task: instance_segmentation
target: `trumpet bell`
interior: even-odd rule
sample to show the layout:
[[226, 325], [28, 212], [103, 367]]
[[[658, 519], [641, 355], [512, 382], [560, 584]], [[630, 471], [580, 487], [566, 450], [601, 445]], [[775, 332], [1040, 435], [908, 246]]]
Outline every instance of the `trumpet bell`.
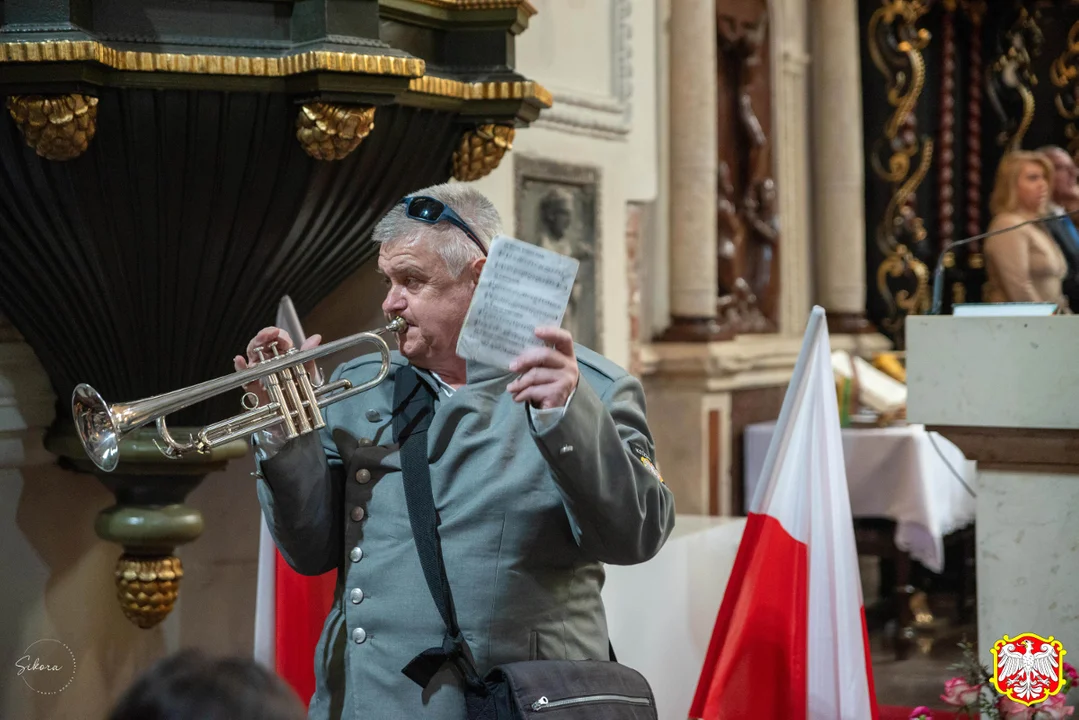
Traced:
[[98, 468], [106, 472], [112, 472], [118, 464], [120, 431], [111, 409], [98, 392], [88, 384], [78, 384], [72, 394], [72, 409], [74, 422], [85, 451]]

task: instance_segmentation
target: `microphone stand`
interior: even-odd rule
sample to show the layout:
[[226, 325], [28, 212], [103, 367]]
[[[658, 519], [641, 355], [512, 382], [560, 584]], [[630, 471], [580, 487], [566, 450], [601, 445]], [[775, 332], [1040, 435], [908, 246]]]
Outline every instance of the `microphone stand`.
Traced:
[[1079, 210], [1050, 215], [1032, 219], [1011, 226], [950, 242], [942, 250], [937, 260], [933, 274], [932, 303], [928, 315], [939, 315], [942, 305], [944, 264], [944, 258], [946, 254], [954, 249], [968, 244], [972, 242], [1012, 231], [1032, 223], [1041, 223], [1066, 218], [1079, 214]]

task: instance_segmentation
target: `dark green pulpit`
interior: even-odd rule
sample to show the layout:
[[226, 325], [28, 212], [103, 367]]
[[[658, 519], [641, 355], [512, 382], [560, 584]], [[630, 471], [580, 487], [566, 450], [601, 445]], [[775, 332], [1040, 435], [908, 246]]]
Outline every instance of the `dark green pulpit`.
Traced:
[[[512, 145], [515, 128], [528, 125], [551, 101], [548, 91], [514, 71], [514, 41], [535, 11], [526, 0], [197, 0], [190, 2], [118, 0], [0, 0], [0, 86], [8, 111], [0, 123], [0, 309], [34, 348], [61, 399], [46, 445], [66, 468], [89, 472], [93, 469], [73, 431], [69, 398], [77, 383], [90, 382], [109, 402], [137, 400], [230, 373], [230, 360], [258, 329], [273, 322], [277, 299], [288, 293], [302, 315], [377, 252], [368, 239], [373, 225], [396, 200], [412, 190], [449, 179], [474, 180], [493, 170]], [[98, 475], [115, 495], [117, 504], [99, 513], [97, 534], [125, 547], [115, 574], [124, 612], [141, 627], [152, 627], [171, 611], [183, 572], [174, 548], [199, 536], [203, 519], [184, 499], [205, 475], [248, 451], [241, 440], [207, 454], [171, 461], [157, 452], [152, 428], [135, 433], [122, 443], [117, 471]], [[240, 392], [220, 396], [169, 417], [171, 426], [197, 428], [240, 412]]]

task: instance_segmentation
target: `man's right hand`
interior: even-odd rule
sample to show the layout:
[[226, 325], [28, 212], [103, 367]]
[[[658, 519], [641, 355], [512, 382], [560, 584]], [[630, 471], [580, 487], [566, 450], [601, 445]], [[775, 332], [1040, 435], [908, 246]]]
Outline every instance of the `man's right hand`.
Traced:
[[[276, 327], [267, 327], [260, 331], [248, 344], [246, 350], [246, 360], [241, 354], [234, 357], [234, 367], [236, 371], [244, 370], [259, 362], [258, 349], [262, 348], [263, 359], [271, 359], [274, 355], [270, 345], [276, 341], [278, 354], [283, 354], [293, 347], [293, 342], [287, 331]], [[269, 401], [269, 397], [261, 381], [256, 380], [244, 386], [245, 391], [255, 394], [259, 401], [259, 406], [265, 405]], [[321, 341], [321, 335], [315, 334], [306, 339], [300, 347], [301, 351], [318, 346]], [[313, 381], [317, 378], [315, 362], [306, 363], [307, 372]]]

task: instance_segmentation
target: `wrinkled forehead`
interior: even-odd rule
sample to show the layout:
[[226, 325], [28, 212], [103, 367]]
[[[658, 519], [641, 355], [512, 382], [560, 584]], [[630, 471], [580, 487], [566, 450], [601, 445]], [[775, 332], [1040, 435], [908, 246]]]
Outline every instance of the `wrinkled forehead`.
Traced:
[[396, 237], [379, 245], [378, 265], [380, 269], [408, 264], [434, 267], [441, 260], [432, 243], [426, 239], [411, 234]]

